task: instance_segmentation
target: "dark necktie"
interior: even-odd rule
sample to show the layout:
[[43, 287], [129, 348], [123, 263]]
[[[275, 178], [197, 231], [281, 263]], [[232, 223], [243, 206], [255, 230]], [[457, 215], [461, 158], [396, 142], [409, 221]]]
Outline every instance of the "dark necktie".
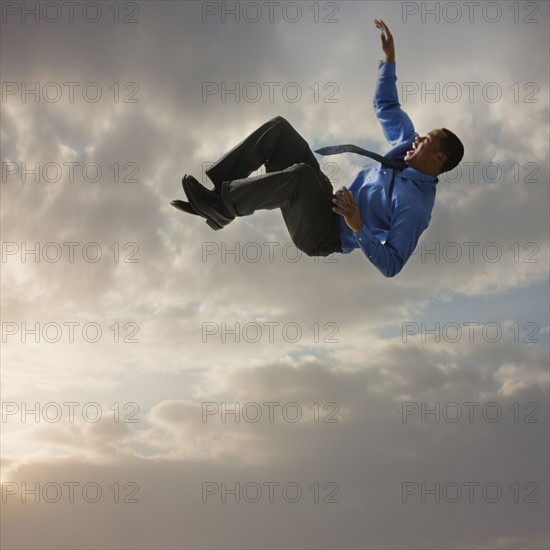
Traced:
[[369, 157], [381, 163], [382, 165], [399, 170], [405, 169], [408, 165], [402, 160], [392, 160], [386, 157], [371, 151], [366, 150], [353, 144], [343, 144], [345, 145], [328, 146], [315, 150], [315, 152], [321, 155], [330, 155], [350, 152]]
[[404, 169], [408, 166], [403, 160], [392, 160], [388, 158], [371, 151], [366, 150], [353, 144], [345, 144], [343, 145], [329, 146], [318, 149], [315, 152], [321, 155], [330, 155], [351, 152], [369, 157], [379, 162], [383, 165], [395, 169], [392, 174], [392, 177], [387, 192], [388, 201], [391, 202], [393, 191], [396, 173]]

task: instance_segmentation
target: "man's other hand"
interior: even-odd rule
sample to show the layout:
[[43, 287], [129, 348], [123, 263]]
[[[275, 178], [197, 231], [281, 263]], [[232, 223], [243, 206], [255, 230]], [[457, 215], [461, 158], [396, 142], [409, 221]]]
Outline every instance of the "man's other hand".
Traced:
[[386, 56], [385, 63], [395, 62], [395, 53], [394, 42], [393, 37], [389, 29], [385, 23], [381, 20], [374, 20], [374, 23], [377, 28], [381, 30], [381, 34], [382, 48]]
[[354, 232], [358, 232], [363, 226], [363, 224], [358, 206], [351, 192], [345, 187], [337, 192], [335, 196], [332, 200], [339, 207], [333, 207], [332, 210], [344, 218], [349, 228]]

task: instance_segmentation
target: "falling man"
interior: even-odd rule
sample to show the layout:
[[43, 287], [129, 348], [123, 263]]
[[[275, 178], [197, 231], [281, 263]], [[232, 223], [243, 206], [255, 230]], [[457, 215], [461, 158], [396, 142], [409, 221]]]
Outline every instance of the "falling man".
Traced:
[[[205, 172], [214, 184], [214, 190], [209, 190], [190, 175], [185, 175], [181, 183], [189, 201], [175, 200], [170, 203], [179, 210], [206, 218], [206, 223], [214, 230], [221, 229], [237, 217], [251, 215], [257, 210], [279, 208], [292, 240], [296, 247], [310, 256], [327, 256], [333, 253], [348, 253], [358, 247], [385, 277], [392, 277], [399, 273], [413, 252], [421, 235], [428, 226], [435, 200], [438, 175], [453, 169], [460, 163], [464, 153], [463, 145], [457, 136], [446, 128], [430, 130], [424, 137], [417, 133], [409, 117], [402, 109], [398, 100], [394, 42], [389, 29], [381, 19], [373, 22], [380, 31], [385, 61], [380, 61], [373, 105], [384, 134], [392, 149], [383, 156], [350, 144], [326, 147], [316, 150], [317, 154], [326, 155], [353, 152], [375, 159], [381, 165], [370, 165], [362, 169], [348, 189], [345, 185], [334, 194], [330, 179], [321, 171], [318, 161], [306, 142], [287, 120], [278, 116], [262, 125]], [[263, 165], [266, 173], [260, 176], [248, 177]]]

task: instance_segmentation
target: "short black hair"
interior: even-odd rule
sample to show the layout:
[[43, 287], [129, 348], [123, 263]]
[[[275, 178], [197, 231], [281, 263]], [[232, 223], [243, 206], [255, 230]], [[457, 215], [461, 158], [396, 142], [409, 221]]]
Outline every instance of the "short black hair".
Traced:
[[464, 146], [458, 137], [452, 132], [446, 128], [442, 128], [444, 135], [440, 139], [440, 152], [444, 153], [447, 157], [441, 168], [441, 173], [449, 171], [455, 168], [459, 164], [463, 157], [464, 153]]

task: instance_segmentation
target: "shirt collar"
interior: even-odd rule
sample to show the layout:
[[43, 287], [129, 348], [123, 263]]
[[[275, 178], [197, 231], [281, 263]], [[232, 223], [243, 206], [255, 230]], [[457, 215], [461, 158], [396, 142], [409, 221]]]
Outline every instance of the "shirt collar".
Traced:
[[421, 172], [411, 167], [407, 167], [399, 173], [403, 178], [410, 179], [416, 182], [421, 183], [430, 183], [437, 184], [439, 180], [437, 176], [432, 176]]

